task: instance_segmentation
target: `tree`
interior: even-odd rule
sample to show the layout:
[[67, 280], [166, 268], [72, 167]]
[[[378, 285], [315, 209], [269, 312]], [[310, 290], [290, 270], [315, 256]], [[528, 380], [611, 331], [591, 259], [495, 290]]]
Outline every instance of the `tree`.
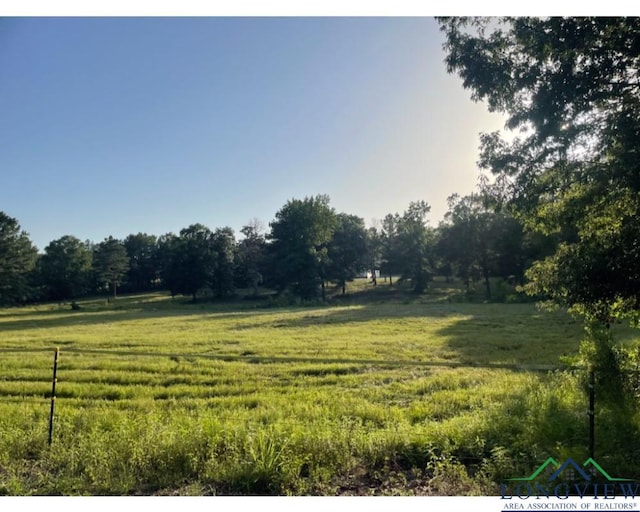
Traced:
[[474, 245], [474, 237], [466, 215], [461, 215], [460, 208], [457, 204], [460, 196], [454, 195], [448, 198], [449, 209], [439, 227], [440, 234], [437, 245], [437, 252], [442, 260], [450, 264], [454, 272], [463, 282], [468, 292], [471, 284], [480, 273], [477, 266], [477, 255]]
[[377, 226], [372, 226], [367, 230], [366, 245], [366, 251], [367, 265], [371, 271], [372, 285], [377, 286], [377, 271], [379, 271], [381, 266], [382, 252], [382, 236]]
[[0, 211], [0, 304], [6, 305], [22, 303], [31, 298], [33, 291], [31, 283], [32, 272], [35, 267], [37, 256], [37, 250], [30, 240], [28, 234], [21, 230], [17, 220]]
[[367, 233], [363, 219], [357, 216], [340, 213], [336, 217], [336, 226], [328, 246], [328, 277], [341, 287], [343, 296], [346, 291], [346, 283], [353, 280], [367, 265]]
[[216, 297], [225, 297], [231, 295], [234, 291], [235, 264], [236, 242], [233, 230], [229, 227], [216, 229], [211, 238], [211, 248], [215, 256], [213, 271], [211, 278], [211, 287]]
[[302, 200], [294, 199], [287, 202], [276, 214], [276, 219], [270, 223], [271, 231], [269, 236], [276, 264], [274, 279], [280, 291], [290, 286], [301, 299], [316, 298], [321, 287], [324, 300], [326, 272], [328, 260], [328, 248], [335, 226], [335, 211], [329, 205], [329, 197], [323, 194], [313, 197], [306, 197]]
[[159, 236], [155, 255], [155, 264], [158, 268], [161, 285], [170, 291], [172, 297], [179, 293], [179, 270], [174, 256], [180, 241], [178, 236], [173, 233], [169, 233]]
[[171, 256], [168, 273], [173, 292], [192, 296], [193, 301], [196, 302], [198, 292], [209, 285], [213, 278], [217, 255], [213, 246], [213, 233], [205, 226], [201, 224], [194, 224], [181, 230], [178, 238], [172, 241], [170, 246]]
[[508, 115], [507, 128], [521, 131], [519, 136], [508, 142], [496, 133], [482, 135], [480, 165], [509, 184], [509, 205], [529, 229], [558, 237], [560, 243], [553, 254], [535, 264], [528, 272], [528, 291], [533, 294], [545, 294], [554, 302], [582, 313], [586, 319], [604, 325], [627, 315], [638, 319], [640, 304], [640, 247], [636, 239], [640, 228], [640, 18], [561, 18], [456, 19], [440, 19], [440, 25], [446, 36], [447, 67], [462, 77], [464, 86], [472, 90], [472, 99], [487, 101], [490, 110]]
[[156, 255], [157, 247], [157, 240], [156, 236], [142, 233], [128, 235], [123, 244], [126, 250], [129, 261], [129, 269], [127, 275], [127, 279], [130, 290], [136, 292], [143, 292], [148, 291], [154, 288], [159, 272]]
[[479, 194], [472, 194], [463, 198], [455, 194], [448, 198], [449, 209], [441, 226], [438, 247], [441, 256], [452, 264], [468, 290], [472, 281], [482, 278], [484, 284], [486, 298], [491, 299], [491, 291], [490, 276], [496, 276], [505, 278], [522, 279], [524, 271], [524, 256], [522, 226], [511, 216], [504, 212], [493, 211], [488, 205], [487, 198]]
[[397, 263], [402, 279], [411, 281], [413, 289], [416, 293], [422, 293], [427, 287], [428, 281], [432, 278], [434, 263], [435, 232], [428, 227], [426, 217], [430, 210], [430, 206], [423, 201], [410, 202], [408, 209], [396, 220], [397, 240]]
[[400, 250], [398, 236], [398, 225], [400, 221], [400, 217], [398, 213], [395, 214], [387, 214], [384, 218], [381, 224], [380, 238], [381, 268], [381, 272], [387, 275], [390, 281], [390, 285], [393, 285], [393, 275], [399, 273]]
[[258, 295], [258, 287], [263, 281], [266, 239], [263, 233], [263, 226], [258, 219], [254, 219], [246, 225], [242, 227], [241, 232], [244, 237], [238, 244], [236, 275], [236, 279], [240, 284], [240, 286], [248, 286], [252, 288], [254, 297]]
[[[492, 270], [495, 275], [524, 286], [524, 277], [531, 251], [537, 251], [541, 248], [536, 245], [537, 237], [526, 235], [522, 225], [519, 221], [506, 211], [494, 212], [491, 224], [491, 240], [494, 259], [492, 263]], [[543, 253], [539, 253], [533, 257], [537, 260]]]
[[420, 293], [425, 290], [432, 273], [434, 241], [435, 233], [427, 226], [426, 217], [431, 207], [424, 201], [410, 202], [408, 209], [401, 215], [397, 213], [386, 215], [382, 222], [381, 239], [381, 270], [389, 276], [390, 281], [393, 285], [392, 276], [400, 274], [400, 279], [411, 281], [414, 291]]
[[93, 256], [91, 248], [74, 236], [67, 235], [49, 243], [40, 259], [40, 279], [46, 290], [47, 298], [59, 301], [78, 297], [87, 293], [90, 286], [90, 274], [92, 266]]
[[111, 287], [114, 301], [117, 296], [117, 289], [129, 269], [129, 261], [126, 250], [122, 242], [110, 236], [96, 246], [93, 260], [93, 264], [98, 280], [103, 283]]

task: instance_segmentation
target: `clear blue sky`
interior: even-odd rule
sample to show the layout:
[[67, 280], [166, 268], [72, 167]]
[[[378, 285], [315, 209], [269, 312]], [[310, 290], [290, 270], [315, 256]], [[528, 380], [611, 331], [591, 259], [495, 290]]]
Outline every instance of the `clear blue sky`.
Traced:
[[432, 207], [430, 222], [435, 226], [445, 213], [447, 195], [474, 191], [478, 176], [476, 165], [479, 132], [501, 129], [503, 119], [472, 102], [456, 76], [446, 75], [441, 34], [433, 18], [0, 18], [0, 209], [18, 220], [41, 251], [51, 241], [67, 234], [99, 242], [109, 235], [120, 238], [139, 232], [160, 235], [199, 222], [213, 228], [231, 226], [236, 232], [253, 217], [267, 225], [288, 199], [325, 193], [337, 210], [362, 216], [368, 225], [389, 213], [402, 212], [412, 200], [426, 200]]

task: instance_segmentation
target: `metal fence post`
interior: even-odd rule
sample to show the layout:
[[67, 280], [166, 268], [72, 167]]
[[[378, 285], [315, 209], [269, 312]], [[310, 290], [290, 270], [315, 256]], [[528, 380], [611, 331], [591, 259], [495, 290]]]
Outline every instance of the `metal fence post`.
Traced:
[[591, 365], [589, 368], [588, 386], [589, 394], [589, 409], [588, 413], [589, 419], [589, 456], [591, 459], [595, 459], [595, 373], [594, 369]]
[[59, 348], [56, 348], [54, 356], [53, 373], [52, 383], [51, 400], [50, 413], [49, 420], [48, 443], [49, 447], [52, 443], [53, 428], [54, 418], [54, 412], [56, 396], [55, 397], [57, 378], [57, 369], [59, 357]]

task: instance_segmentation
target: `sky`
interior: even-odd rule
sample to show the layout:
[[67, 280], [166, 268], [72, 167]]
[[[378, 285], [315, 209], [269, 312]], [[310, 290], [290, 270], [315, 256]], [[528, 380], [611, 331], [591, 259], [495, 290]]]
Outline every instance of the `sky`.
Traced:
[[473, 102], [457, 76], [446, 74], [442, 35], [432, 17], [29, 17], [0, 18], [0, 210], [15, 218], [40, 250], [65, 234], [98, 243], [108, 236], [123, 238], [138, 231], [160, 236], [200, 222], [212, 229], [229, 225], [237, 232], [254, 217], [267, 227], [287, 200], [327, 193], [335, 210], [361, 216], [369, 226], [389, 213], [402, 213], [411, 201], [424, 200], [431, 206], [430, 224], [436, 226], [446, 211], [446, 198], [454, 193], [469, 194], [477, 187], [479, 133], [502, 129], [504, 118]]

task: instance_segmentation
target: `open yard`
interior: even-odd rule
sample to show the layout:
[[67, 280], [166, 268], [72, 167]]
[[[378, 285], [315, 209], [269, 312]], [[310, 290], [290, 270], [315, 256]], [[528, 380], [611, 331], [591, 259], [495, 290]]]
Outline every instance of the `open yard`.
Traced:
[[[101, 300], [81, 302], [78, 312], [63, 304], [0, 310], [0, 494], [484, 494], [497, 492], [499, 479], [525, 474], [548, 456], [581, 458], [588, 452], [587, 399], [580, 384], [581, 372], [564, 371], [537, 372], [483, 366], [492, 364], [553, 365], [572, 362], [579, 349], [582, 325], [564, 313], [542, 313], [531, 304], [468, 304], [433, 300], [349, 302], [329, 306], [268, 307], [267, 303], [249, 302], [189, 304], [161, 293], [120, 298], [114, 304]], [[55, 424], [52, 447], [46, 445], [54, 347], [60, 347]], [[598, 460], [623, 465], [629, 454], [602, 433]], [[478, 364], [478, 368], [421, 365], [417, 362]], [[633, 333], [624, 332], [624, 343], [637, 343]]]

